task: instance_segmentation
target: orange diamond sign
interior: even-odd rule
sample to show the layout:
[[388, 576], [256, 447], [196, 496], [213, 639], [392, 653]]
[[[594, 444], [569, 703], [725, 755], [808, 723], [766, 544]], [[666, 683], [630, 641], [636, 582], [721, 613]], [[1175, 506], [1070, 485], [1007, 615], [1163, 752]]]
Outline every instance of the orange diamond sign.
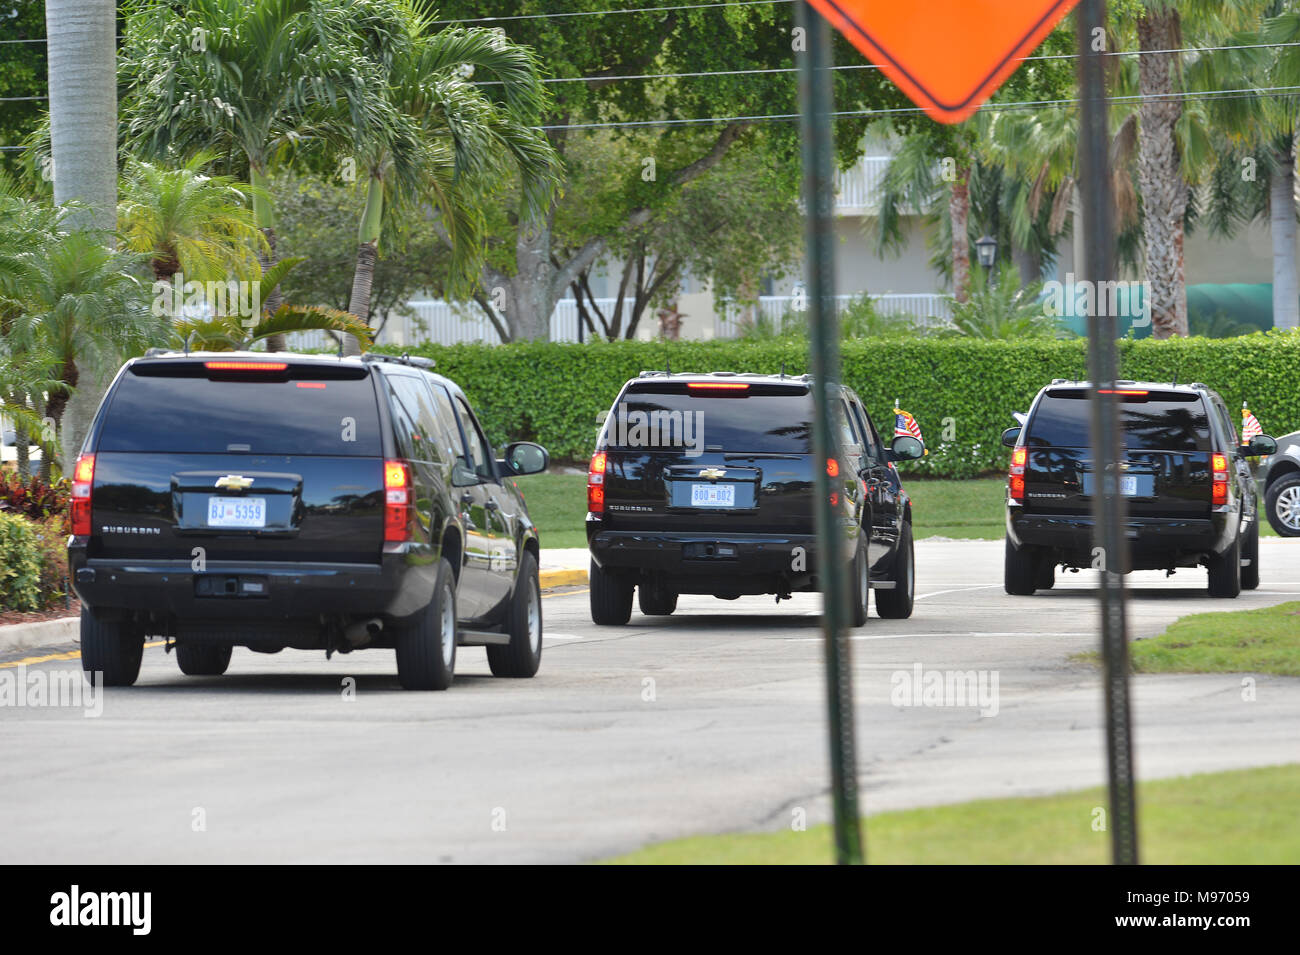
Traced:
[[957, 123], [969, 117], [1019, 65], [1019, 59], [1033, 51], [1078, 0], [854, 0], [808, 0], [813, 6], [931, 117], [943, 123]]

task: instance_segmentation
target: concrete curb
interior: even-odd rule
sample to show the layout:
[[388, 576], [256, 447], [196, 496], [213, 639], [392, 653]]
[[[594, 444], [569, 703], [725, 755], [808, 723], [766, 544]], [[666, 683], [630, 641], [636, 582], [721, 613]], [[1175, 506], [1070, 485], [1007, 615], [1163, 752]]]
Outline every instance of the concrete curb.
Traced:
[[539, 572], [539, 583], [542, 589], [561, 586], [572, 585], [588, 585], [588, 571], [584, 569], [565, 569], [563, 570], [544, 570]]
[[71, 616], [57, 619], [30, 623], [22, 623], [0, 626], [0, 654], [36, 646], [47, 646], [64, 644], [79, 641], [80, 616]]

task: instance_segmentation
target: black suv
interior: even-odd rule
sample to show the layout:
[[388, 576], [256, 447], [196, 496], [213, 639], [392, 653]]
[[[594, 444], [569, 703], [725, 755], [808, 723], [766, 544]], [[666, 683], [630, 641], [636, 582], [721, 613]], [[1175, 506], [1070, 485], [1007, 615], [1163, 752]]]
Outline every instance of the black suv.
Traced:
[[764, 593], [788, 598], [795, 591], [817, 591], [817, 545], [814, 524], [814, 468], [825, 467], [831, 479], [831, 502], [844, 538], [836, 558], [852, 564], [854, 626], [866, 623], [869, 589], [877, 588], [876, 611], [883, 617], [903, 618], [911, 615], [914, 587], [911, 505], [892, 462], [921, 456], [924, 447], [913, 437], [897, 437], [886, 447], [854, 391], [839, 385], [835, 404], [838, 456], [822, 463], [813, 458], [813, 386], [809, 376], [644, 372], [624, 386], [604, 420], [589, 470], [587, 532], [590, 551], [590, 611], [595, 624], [626, 624], [630, 618], [634, 587], [642, 614], [667, 615], [675, 610], [679, 593], [710, 594], [723, 600]]
[[174, 637], [178, 665], [186, 675], [219, 675], [227, 670], [233, 645], [271, 654], [286, 648], [348, 652], [361, 646], [394, 648], [400, 684], [409, 689], [445, 689], [452, 681], [457, 645], [485, 645], [493, 674], [528, 678], [538, 670], [542, 646], [537, 533], [510, 476], [542, 471], [549, 457], [538, 444], [512, 443], [497, 461], [460, 388], [428, 370], [431, 360], [370, 354], [355, 358], [247, 353], [154, 354], [127, 362], [106, 393], [76, 464], [68, 561], [80, 600], [83, 669], [102, 672], [107, 685], [131, 685], [138, 675], [145, 635]]
[[[1129, 547], [1119, 571], [1208, 567], [1210, 595], [1235, 598], [1242, 589], [1256, 589], [1259, 581], [1259, 532], [1256, 488], [1248, 456], [1271, 453], [1277, 443], [1268, 435], [1240, 447], [1231, 417], [1221, 397], [1203, 384], [1180, 385], [1123, 381], [1114, 388], [1125, 449], [1118, 472], [1119, 491], [1126, 501], [1126, 535]], [[1090, 508], [1097, 477], [1089, 451], [1089, 384], [1058, 379], [1039, 392], [1022, 427], [1005, 430], [1001, 440], [1013, 449], [1008, 485], [1004, 584], [1007, 593], [1025, 595], [1053, 587], [1055, 567], [1093, 568], [1093, 521]]]

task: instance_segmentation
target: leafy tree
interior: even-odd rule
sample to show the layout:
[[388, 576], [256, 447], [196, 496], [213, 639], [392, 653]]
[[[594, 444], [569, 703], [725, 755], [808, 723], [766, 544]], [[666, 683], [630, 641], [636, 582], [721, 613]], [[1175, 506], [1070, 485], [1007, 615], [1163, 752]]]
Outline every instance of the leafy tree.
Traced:
[[[623, 263], [615, 303], [608, 316], [599, 307], [591, 287], [591, 271], [600, 261], [582, 271], [572, 284], [581, 317], [591, 332], [609, 338], [634, 337], [641, 314], [649, 305], [672, 307], [685, 273], [709, 278], [719, 308], [729, 301], [756, 304], [760, 274], [779, 278], [797, 264], [802, 246], [802, 217], [796, 200], [798, 187], [788, 167], [771, 167], [757, 150], [730, 153], [717, 166], [683, 188], [639, 228], [616, 233], [609, 246], [609, 256]], [[593, 198], [592, 207], [599, 205], [602, 183], [609, 183], [608, 164], [624, 164], [639, 153], [637, 139], [594, 134], [600, 141], [576, 154], [569, 171], [573, 187]], [[565, 224], [556, 231], [563, 236], [563, 227], [584, 229], [584, 223]], [[625, 315], [624, 298], [633, 299], [630, 314]]]
[[[43, 97], [47, 92], [47, 56], [45, 42], [13, 42], [0, 45], [0, 98]], [[45, 104], [37, 99], [23, 101], [12, 100], [0, 106], [0, 147], [8, 147], [0, 152], [0, 171], [11, 178], [17, 177], [21, 170], [21, 154], [16, 148], [38, 123]], [[29, 0], [21, 0], [0, 7], [0, 38], [16, 41], [31, 41], [46, 38], [46, 28], [43, 4]]]
[[127, 162], [118, 210], [120, 236], [127, 250], [148, 255], [154, 279], [170, 283], [179, 270], [189, 279], [204, 280], [222, 278], [231, 272], [243, 275], [256, 266], [255, 252], [265, 244], [251, 214], [249, 190], [228, 176], [210, 175], [205, 171], [213, 159], [211, 154], [200, 152], [175, 169], [130, 158]]
[[[798, 124], [786, 121], [754, 121], [742, 117], [797, 113], [796, 53], [789, 5], [755, 4], [581, 16], [549, 16], [501, 21], [508, 38], [531, 47], [551, 72], [553, 101], [545, 122], [551, 142], [570, 167], [593, 141], [579, 126], [592, 123], [651, 123], [648, 127], [621, 126], [614, 134], [631, 137], [637, 128], [652, 135], [631, 165], [606, 169], [610, 182], [599, 208], [568, 179], [539, 222], [531, 223], [522, 214], [517, 193], [505, 213], [490, 220], [489, 256], [480, 273], [484, 303], [504, 299], [504, 318], [512, 338], [547, 338], [550, 314], [557, 300], [584, 270], [625, 242], [688, 185], [719, 164], [731, 151], [756, 151], [776, 169], [799, 168]], [[874, 70], [850, 70], [835, 73], [837, 110], [905, 105], [900, 93]], [[518, 15], [521, 7], [511, 0], [449, 0], [440, 11], [449, 20]], [[858, 117], [839, 117], [835, 129], [841, 163], [852, 162], [866, 122]], [[546, 6], [548, 14], [589, 13], [610, 8], [603, 0], [556, 0]], [[840, 63], [860, 62], [861, 56], [837, 35], [834, 55]], [[717, 73], [658, 79], [622, 79], [626, 76]], [[559, 235], [556, 224], [586, 220], [587, 229], [567, 228]], [[783, 69], [790, 71], [742, 75], [734, 71]], [[704, 120], [698, 123], [654, 125], [679, 120]]]
[[[306, 259], [286, 277], [281, 286], [288, 300], [349, 311], [357, 252], [339, 239], [356, 228], [356, 211], [367, 184], [319, 180], [283, 172], [272, 181], [282, 253]], [[415, 208], [393, 216], [375, 265], [371, 285], [371, 316], [381, 316], [370, 324], [378, 336], [391, 316], [415, 314], [406, 304], [414, 294], [424, 293], [444, 298], [450, 293], [444, 281], [451, 273], [450, 252], [438, 233], [433, 212]]]

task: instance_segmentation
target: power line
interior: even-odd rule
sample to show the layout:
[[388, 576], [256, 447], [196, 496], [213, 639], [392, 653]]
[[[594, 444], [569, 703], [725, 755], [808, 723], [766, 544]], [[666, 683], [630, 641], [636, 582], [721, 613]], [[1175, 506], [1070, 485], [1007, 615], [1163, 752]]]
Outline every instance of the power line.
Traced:
[[648, 7], [595, 11], [581, 11], [535, 14], [511, 15], [496, 17], [485, 17], [457, 20], [444, 20], [432, 21], [432, 25], [453, 24], [461, 24], [575, 17], [582, 16], [599, 16], [619, 14], [662, 12], [703, 9], [723, 7], [782, 4], [794, 2], [794, 0], [723, 0], [720, 2], [654, 7]]
[[[786, 121], [799, 119], [799, 113], [714, 117], [554, 125], [534, 127], [544, 131], [576, 129], [702, 125], [728, 122]], [[1296, 96], [1300, 91], [1300, 85], [1251, 89], [1172, 92], [1168, 94], [1135, 94], [1109, 97], [1110, 102], [1150, 101], [1199, 98], [1226, 99], [1254, 97], [1264, 93], [1281, 93], [1287, 96]], [[1068, 99], [998, 103], [987, 103], [980, 107], [980, 111], [996, 111], [1047, 108], [1078, 105], [1077, 97]], [[924, 113], [920, 107], [895, 107], [880, 109], [835, 111], [832, 115], [838, 117], [851, 117]]]

